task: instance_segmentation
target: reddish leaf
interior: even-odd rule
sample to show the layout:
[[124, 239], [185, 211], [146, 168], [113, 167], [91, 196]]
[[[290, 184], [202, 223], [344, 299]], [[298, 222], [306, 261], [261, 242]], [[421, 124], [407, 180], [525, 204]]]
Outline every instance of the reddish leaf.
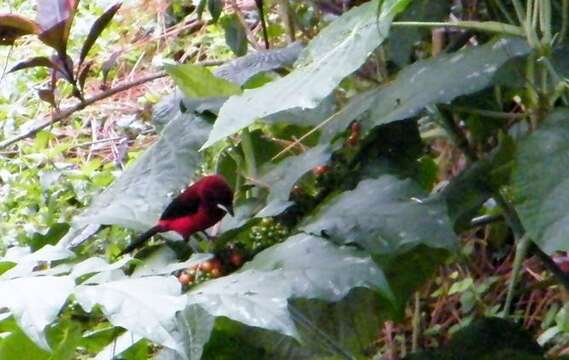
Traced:
[[55, 70], [57, 70], [57, 74], [55, 75], [60, 75], [66, 80], [71, 83], [73, 83], [73, 74], [72, 72], [74, 67], [73, 62], [73, 61], [70, 57], [66, 55], [65, 57], [66, 61], [66, 63], [63, 62], [61, 57], [59, 56], [60, 55], [56, 56], [55, 55], [51, 57], [51, 61], [58, 66]]
[[55, 101], [55, 97], [53, 89], [39, 89], [38, 92], [40, 99], [44, 101], [49, 103], [52, 107], [57, 108], [57, 105]]
[[48, 58], [43, 56], [41, 57], [35, 57], [28, 60], [23, 61], [17, 64], [8, 71], [13, 72], [34, 67], [45, 67], [53, 69], [58, 71], [62, 71], [61, 70], [58, 65]]
[[68, 20], [73, 17], [76, 8], [79, 2], [75, 0], [37, 0], [37, 21], [44, 31], [48, 30], [56, 26], [62, 22]]
[[38, 0], [38, 13], [37, 20], [41, 27], [42, 31], [39, 35], [40, 40], [57, 51], [61, 56], [65, 56], [69, 32], [78, 3], [78, 0]]
[[78, 83], [79, 88], [82, 90], [84, 89], [85, 82], [93, 62], [88, 62], [84, 64], [84, 65], [80, 70], [77, 77]]
[[4, 14], [0, 16], [0, 45], [12, 45], [16, 39], [22, 36], [32, 34], [38, 34], [40, 31], [39, 25], [33, 21], [24, 17], [18, 15], [12, 14]]
[[88, 53], [94, 44], [97, 39], [108, 25], [123, 3], [119, 2], [108, 9], [98, 18], [92, 26], [85, 42], [83, 45], [80, 56], [79, 64], [83, 63]]

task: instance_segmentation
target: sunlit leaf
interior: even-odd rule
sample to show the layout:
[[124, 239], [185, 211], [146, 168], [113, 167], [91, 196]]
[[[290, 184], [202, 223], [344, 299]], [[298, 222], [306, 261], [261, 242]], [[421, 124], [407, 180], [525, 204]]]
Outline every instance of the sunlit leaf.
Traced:
[[[21, 329], [39, 346], [44, 350], [51, 351], [46, 339], [44, 331], [45, 327], [56, 319], [60, 310], [75, 287], [73, 280], [69, 277], [63, 276], [59, 277], [53, 276], [44, 276], [40, 277], [29, 277], [6, 280], [0, 280], [0, 307], [4, 307], [8, 308], [16, 320]], [[37, 297], [41, 293], [41, 300]]]
[[16, 248], [12, 251], [8, 251], [5, 257], [0, 259], [0, 263], [5, 262], [15, 263], [16, 266], [5, 272], [0, 277], [0, 279], [10, 279], [29, 275], [38, 264], [40, 262], [47, 262], [65, 259], [72, 257], [76, 254], [62, 247], [50, 245], [49, 244], [44, 246], [40, 250], [30, 253], [30, 248]]
[[228, 81], [215, 76], [206, 68], [201, 66], [189, 64], [181, 65], [167, 65], [165, 69], [175, 81], [178, 86], [187, 97], [194, 98], [220, 96], [228, 96], [241, 93], [241, 90], [239, 86]]
[[249, 53], [247, 56], [237, 58], [226, 63], [215, 69], [214, 74], [217, 76], [233, 82], [237, 84], [242, 85], [253, 76], [260, 73], [292, 65], [297, 59], [303, 48], [302, 43], [296, 42], [282, 48], [276, 48]]
[[144, 340], [142, 337], [127, 331], [114, 340], [101, 351], [97, 355], [93, 360], [112, 360], [117, 359], [117, 356], [121, 355], [129, 349]]
[[247, 325], [275, 331], [293, 337], [299, 338], [299, 333], [294, 321], [295, 315], [290, 313], [289, 300], [306, 298], [334, 302], [341, 300], [353, 289], [358, 287], [369, 288], [378, 292], [386, 299], [392, 299], [392, 293], [381, 271], [365, 253], [348, 248], [338, 247], [330, 242], [309, 235], [297, 235], [280, 244], [263, 251], [236, 273], [222, 278], [206, 282], [192, 290], [187, 297], [188, 305], [196, 304], [208, 313], [216, 317], [223, 316]]
[[378, 87], [356, 96], [343, 108], [330, 119], [329, 126], [324, 128], [323, 139], [331, 139], [339, 129], [345, 129], [352, 120], [361, 116], [361, 123], [364, 133], [379, 125], [408, 118], [416, 115], [428, 105], [435, 103], [447, 103], [460, 96], [477, 92], [493, 84], [495, 72], [509, 59], [529, 52], [529, 47], [524, 40], [516, 38], [502, 38], [484, 45], [466, 49], [450, 54], [441, 55], [434, 59], [420, 61], [406, 67], [398, 74], [397, 78], [386, 86]]
[[408, 0], [387, 0], [382, 2], [381, 13], [377, 15], [378, 1], [373, 1], [352, 9], [324, 29], [304, 50], [295, 70], [286, 76], [257, 89], [247, 90], [241, 95], [232, 97], [223, 105], [213, 130], [203, 149], [249, 125], [255, 120], [285, 110], [296, 108], [315, 108], [338, 85], [340, 81], [358, 68], [375, 48], [380, 45], [388, 34], [392, 18], [407, 6]]

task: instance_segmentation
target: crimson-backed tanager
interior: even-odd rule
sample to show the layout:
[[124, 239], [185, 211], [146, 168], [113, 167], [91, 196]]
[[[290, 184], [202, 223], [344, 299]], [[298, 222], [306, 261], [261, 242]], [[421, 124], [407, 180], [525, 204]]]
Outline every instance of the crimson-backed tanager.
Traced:
[[233, 192], [231, 188], [223, 177], [219, 175], [211, 175], [203, 177], [188, 187], [169, 204], [162, 214], [157, 224], [146, 232], [140, 235], [137, 239], [121, 252], [121, 255], [130, 252], [141, 245], [155, 234], [163, 232], [173, 231], [179, 234], [187, 241], [189, 236], [197, 232], [205, 230], [219, 222], [227, 212], [233, 216]]

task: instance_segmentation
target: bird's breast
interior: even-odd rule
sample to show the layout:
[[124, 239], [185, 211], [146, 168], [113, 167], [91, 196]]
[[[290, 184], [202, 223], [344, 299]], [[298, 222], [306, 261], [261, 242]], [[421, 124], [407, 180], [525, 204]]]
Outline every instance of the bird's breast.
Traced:
[[204, 230], [214, 225], [222, 219], [226, 212], [216, 208], [201, 208], [196, 213], [189, 215], [173, 219], [164, 219], [159, 221], [159, 225], [166, 231], [174, 231], [181, 235], [185, 239], [195, 232]]

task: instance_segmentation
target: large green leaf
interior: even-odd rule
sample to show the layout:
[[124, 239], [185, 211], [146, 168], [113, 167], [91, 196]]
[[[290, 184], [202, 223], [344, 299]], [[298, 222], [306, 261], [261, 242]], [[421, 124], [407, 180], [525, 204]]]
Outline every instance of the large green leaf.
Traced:
[[[385, 299], [392, 299], [392, 293], [381, 271], [373, 262], [369, 256], [360, 251], [336, 246], [330, 242], [308, 235], [301, 234], [293, 237], [281, 244], [272, 247], [260, 253], [240, 270], [232, 275], [204, 283], [191, 291], [187, 296], [188, 306], [199, 305], [196, 309], [201, 309], [216, 317], [226, 317], [246, 325], [274, 331], [296, 338], [300, 338], [294, 315], [290, 313], [289, 300], [298, 299], [318, 299], [329, 302], [335, 302], [344, 298], [352, 289], [360, 287], [369, 288], [379, 292]], [[192, 315], [186, 311], [184, 317]], [[200, 331], [199, 327], [191, 331]]]
[[245, 91], [242, 95], [232, 97], [223, 105], [208, 141], [204, 144], [205, 148], [247, 126], [257, 119], [277, 112], [294, 108], [314, 108], [338, 85], [340, 81], [360, 67], [375, 48], [380, 45], [388, 34], [391, 21], [396, 14], [404, 9], [409, 0], [385, 0], [378, 15], [378, 1], [376, 0], [350, 10], [323, 30], [304, 50], [295, 70], [286, 76], [260, 88]]
[[8, 308], [22, 330], [31, 340], [44, 350], [51, 351], [45, 335], [44, 330], [48, 324], [52, 323], [57, 317], [60, 310], [71, 293], [75, 286], [73, 279], [66, 276], [39, 276], [37, 277], [26, 277], [0, 281], [0, 308], [4, 307]]
[[102, 350], [98, 353], [94, 360], [114, 360], [118, 358], [123, 359], [123, 356], [118, 357], [119, 355], [123, 355], [127, 350], [140, 343], [144, 341], [142, 337], [131, 332], [127, 331], [119, 336], [115, 339]]
[[569, 243], [566, 236], [569, 230], [569, 109], [560, 109], [549, 116], [544, 122], [539, 129], [520, 141], [513, 175], [514, 197], [515, 206], [526, 230], [533, 240], [545, 251], [549, 253], [559, 250], [569, 250]]
[[191, 98], [196, 97], [229, 96], [241, 93], [241, 88], [237, 85], [227, 80], [217, 77], [206, 68], [201, 66], [190, 64], [185, 64], [181, 65], [167, 65], [165, 69], [185, 95]]
[[420, 244], [435, 248], [453, 250], [456, 246], [456, 239], [448, 218], [446, 207], [442, 202], [431, 198], [410, 180], [400, 180], [388, 174], [375, 179], [361, 181], [354, 190], [344, 192], [334, 197], [312, 216], [305, 220], [302, 230], [316, 235], [329, 237], [336, 242], [346, 244], [355, 243], [373, 253], [384, 255], [395, 254], [407, 251]]
[[202, 156], [197, 150], [206, 137], [211, 128], [209, 124], [200, 118], [187, 114], [178, 113], [174, 119], [170, 121], [163, 131], [160, 140], [149, 149], [108, 188], [102, 193], [95, 197], [91, 206], [76, 220], [81, 224], [116, 224], [140, 230], [144, 230], [153, 225], [165, 206], [171, 201], [171, 196], [181, 188], [187, 185], [201, 162]]
[[156, 343], [180, 352], [184, 351], [168, 332], [174, 327], [174, 317], [176, 312], [184, 308], [185, 300], [180, 296], [180, 285], [175, 277], [151, 276], [139, 278], [119, 280], [92, 286], [88, 285], [81, 285], [76, 288], [74, 293], [78, 303], [89, 313], [95, 305], [100, 305], [106, 317], [113, 325], [122, 327], [137, 335], [148, 339]]
[[0, 279], [8, 279], [26, 276], [32, 273], [35, 267], [41, 262], [47, 262], [65, 259], [74, 256], [74, 253], [61, 247], [50, 245], [45, 245], [38, 251], [31, 253], [29, 248], [25, 247], [13, 247], [8, 250], [5, 257], [0, 258], [0, 265], [5, 263], [12, 264], [16, 265], [0, 275]]
[[[217, 318], [202, 355], [202, 359], [232, 359], [236, 358], [259, 359], [289, 359], [362, 358], [377, 335], [378, 330], [388, 312], [375, 292], [365, 288], [356, 288], [339, 302], [330, 302], [314, 299], [293, 300], [289, 302], [289, 310], [302, 339], [302, 342], [283, 334], [256, 327], [251, 327], [224, 317]], [[202, 318], [194, 318], [200, 325], [192, 325], [198, 330], [211, 324]], [[190, 359], [199, 359], [190, 355]], [[203, 342], [194, 342], [195, 345]]]
[[502, 38], [481, 46], [465, 49], [455, 53], [442, 55], [434, 59], [423, 60], [406, 67], [400, 72], [395, 80], [386, 86], [376, 88], [356, 96], [342, 109], [333, 116], [329, 121], [330, 126], [324, 129], [323, 140], [330, 140], [339, 129], [344, 129], [354, 119], [361, 116], [363, 130], [367, 131], [379, 125], [408, 118], [417, 114], [428, 105], [435, 103], [448, 103], [457, 97], [479, 91], [491, 85], [494, 80], [494, 75], [501, 65], [509, 59], [529, 52], [529, 47], [524, 40], [516, 38]]

